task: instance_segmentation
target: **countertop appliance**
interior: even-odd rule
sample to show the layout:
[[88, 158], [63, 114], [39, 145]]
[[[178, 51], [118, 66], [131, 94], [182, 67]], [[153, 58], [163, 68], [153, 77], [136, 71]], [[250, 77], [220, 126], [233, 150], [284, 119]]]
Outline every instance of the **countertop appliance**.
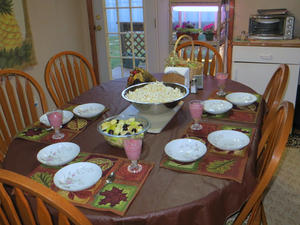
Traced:
[[249, 21], [249, 39], [261, 39], [270, 40], [274, 39], [281, 40], [293, 39], [294, 33], [295, 17], [289, 14], [286, 9], [273, 9], [265, 10], [259, 9], [258, 14], [250, 16]]

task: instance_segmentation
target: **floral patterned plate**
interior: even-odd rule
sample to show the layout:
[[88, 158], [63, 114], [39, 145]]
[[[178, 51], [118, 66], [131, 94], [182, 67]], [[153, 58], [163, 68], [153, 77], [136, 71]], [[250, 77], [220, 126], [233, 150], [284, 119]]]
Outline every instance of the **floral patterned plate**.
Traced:
[[97, 103], [89, 103], [85, 104], [79, 105], [73, 109], [73, 113], [78, 116], [84, 118], [91, 118], [99, 115], [105, 108], [105, 106], [101, 104]]
[[226, 112], [230, 110], [233, 106], [230, 102], [224, 100], [212, 99], [210, 100], [208, 100], [204, 101], [204, 110], [209, 113], [214, 114], [221, 114]]
[[[65, 124], [69, 122], [73, 117], [74, 115], [71, 111], [65, 110], [63, 110], [63, 124]], [[47, 126], [50, 126], [48, 119], [46, 114], [44, 114], [40, 117], [39, 121], [40, 119], [40, 122]]]
[[238, 106], [246, 106], [250, 105], [256, 101], [257, 101], [257, 97], [254, 95], [250, 93], [242, 92], [233, 92], [235, 93], [231, 93], [225, 96], [226, 100], [230, 101], [232, 103]]
[[194, 139], [183, 138], [181, 139], [176, 139], [169, 142], [165, 147], [165, 152], [168, 156], [177, 161], [182, 162], [191, 162], [196, 160], [203, 156], [206, 153], [207, 149], [205, 145], [201, 141]]
[[222, 150], [233, 151], [241, 149], [248, 145], [250, 141], [250, 138], [245, 134], [241, 132], [232, 130], [219, 130], [213, 132], [208, 135], [208, 141], [214, 146]]
[[61, 143], [57, 143], [49, 145], [38, 152], [37, 157], [38, 161], [42, 163], [43, 164], [50, 166], [58, 166], [63, 165], [71, 161], [78, 155], [80, 151], [80, 147], [76, 144], [71, 142], [59, 142]]
[[59, 170], [55, 175], [53, 180], [55, 185], [59, 188], [63, 190], [70, 191], [79, 191], [90, 188], [92, 186], [100, 179], [102, 175], [102, 171], [100, 167], [96, 164], [88, 162], [77, 162], [79, 163], [74, 163], [64, 167]]

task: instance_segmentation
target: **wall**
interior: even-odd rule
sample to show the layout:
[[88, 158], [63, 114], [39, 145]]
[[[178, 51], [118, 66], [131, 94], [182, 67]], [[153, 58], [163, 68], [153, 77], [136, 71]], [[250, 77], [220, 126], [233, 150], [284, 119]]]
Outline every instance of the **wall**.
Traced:
[[295, 17], [296, 21], [295, 22], [296, 27], [295, 28], [295, 36], [300, 36], [300, 1], [298, 0], [243, 0], [235, 0], [235, 7], [234, 30], [234, 38], [238, 35], [244, 30], [248, 32], [249, 18], [249, 16], [253, 14], [257, 14], [257, 9], [266, 9], [285, 8], [289, 10]]
[[90, 44], [88, 25], [88, 21], [86, 5], [86, 1], [82, 0], [50, 0], [46, 1], [42, 0], [27, 0], [27, 4], [29, 17], [33, 39], [34, 48], [37, 61], [37, 65], [25, 69], [24, 71], [30, 74], [41, 84], [45, 91], [50, 109], [55, 106], [51, 99], [46, 88], [44, 78], [44, 70], [48, 60], [55, 54], [61, 51], [67, 50], [71, 50], [79, 52], [86, 56], [89, 61], [92, 62]]

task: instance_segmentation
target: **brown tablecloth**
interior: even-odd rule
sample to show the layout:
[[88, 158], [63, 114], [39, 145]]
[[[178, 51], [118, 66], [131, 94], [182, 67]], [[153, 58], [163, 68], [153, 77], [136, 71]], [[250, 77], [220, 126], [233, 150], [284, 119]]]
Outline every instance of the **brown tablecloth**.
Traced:
[[[191, 119], [189, 114], [187, 102], [192, 99], [207, 99], [217, 88], [215, 80], [207, 76], [204, 80], [204, 89], [195, 94], [191, 94], [184, 99], [184, 105], [160, 134], [145, 134], [141, 159], [146, 161], [156, 163], [139, 193], [123, 217], [107, 212], [100, 212], [82, 208], [79, 209], [96, 225], [116, 224], [141, 225], [145, 224], [158, 225], [189, 225], [193, 224], [218, 225], [223, 224], [227, 216], [236, 211], [248, 197], [255, 185], [255, 165], [256, 149], [260, 135], [257, 131], [251, 146], [248, 162], [242, 183], [195, 174], [182, 173], [159, 167], [165, 144], [171, 140], [180, 137]], [[73, 142], [79, 144], [82, 152], [105, 153], [122, 157], [127, 157], [122, 149], [115, 148], [107, 144], [101, 134], [97, 132], [97, 123], [106, 117], [120, 113], [130, 104], [121, 98], [121, 92], [127, 86], [124, 78], [101, 84], [85, 93], [70, 103], [79, 104], [90, 102], [96, 102], [106, 105], [110, 110], [81, 133], [73, 139]], [[4, 163], [4, 168], [26, 175], [39, 165], [36, 155], [46, 144], [19, 139], [15, 139], [11, 145]], [[243, 91], [255, 93], [252, 89], [234, 81], [228, 81], [226, 89], [232, 91]], [[236, 122], [232, 124], [240, 124], [261, 129], [262, 108], [261, 106], [258, 122], [249, 124]], [[230, 124], [227, 120], [214, 120], [223, 124]], [[162, 77], [157, 73], [157, 77]]]

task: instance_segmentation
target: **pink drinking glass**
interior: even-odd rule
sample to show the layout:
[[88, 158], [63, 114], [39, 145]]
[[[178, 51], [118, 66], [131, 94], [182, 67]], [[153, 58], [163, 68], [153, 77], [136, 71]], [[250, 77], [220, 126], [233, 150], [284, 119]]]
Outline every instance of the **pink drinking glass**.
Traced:
[[220, 72], [221, 73], [216, 73], [217, 84], [219, 89], [217, 93], [215, 93], [219, 96], [225, 96], [226, 94], [226, 92], [224, 90], [226, 85], [226, 81], [228, 78], [228, 73], [224, 73]]
[[123, 142], [125, 151], [127, 156], [130, 161], [131, 159], [131, 163], [128, 167], [128, 171], [131, 173], [139, 173], [142, 169], [142, 165], [140, 164], [138, 164], [138, 160], [140, 157], [142, 146], [142, 139], [137, 139], [131, 138], [133, 139], [125, 139]]
[[63, 138], [65, 135], [65, 134], [60, 132], [60, 128], [62, 124], [63, 118], [63, 111], [59, 109], [52, 111], [47, 113], [47, 116], [50, 126], [53, 127], [53, 128], [55, 132], [52, 136], [52, 139], [58, 140]]
[[201, 119], [203, 111], [204, 105], [203, 106], [203, 101], [199, 100], [191, 100], [189, 103], [189, 109], [192, 119], [193, 117], [194, 122], [191, 126], [191, 129], [194, 130], [200, 130], [202, 129], [202, 125], [199, 123]]

